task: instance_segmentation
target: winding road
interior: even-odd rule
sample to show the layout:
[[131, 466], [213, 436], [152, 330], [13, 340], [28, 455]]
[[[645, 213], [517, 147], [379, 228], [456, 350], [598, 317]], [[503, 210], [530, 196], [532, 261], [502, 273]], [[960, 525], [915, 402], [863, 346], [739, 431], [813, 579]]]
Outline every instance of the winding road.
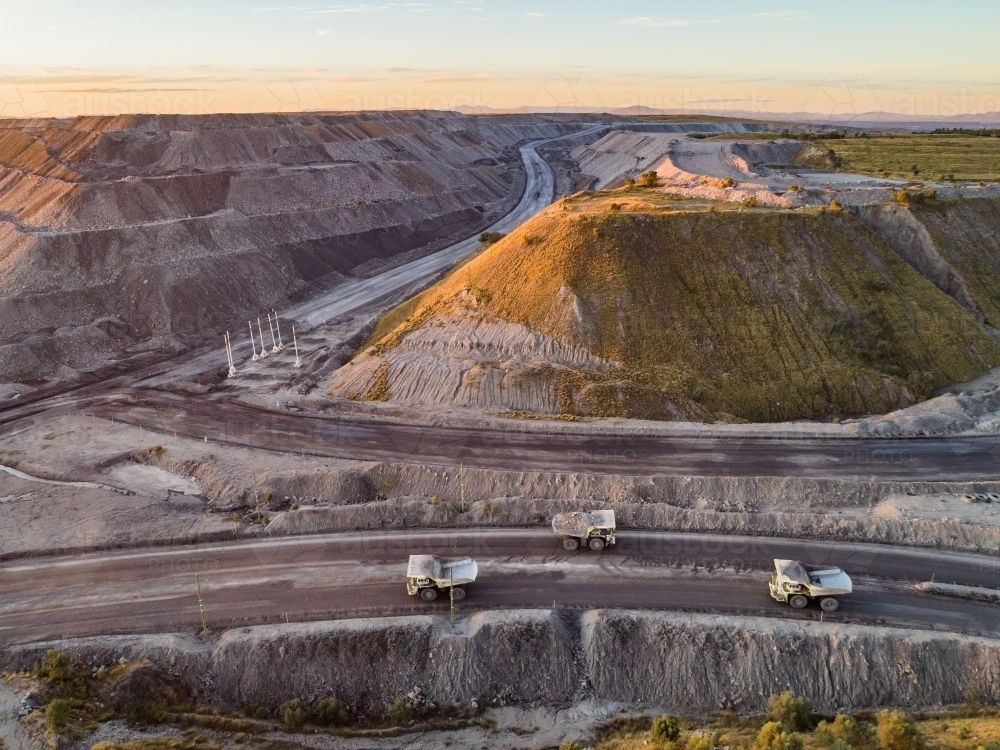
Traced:
[[428, 604], [405, 594], [405, 562], [409, 554], [472, 555], [480, 563], [480, 575], [459, 610], [544, 607], [569, 608], [611, 607], [820, 619], [818, 608], [795, 611], [768, 598], [766, 582], [773, 557], [839, 565], [855, 577], [856, 589], [836, 613], [823, 615], [827, 621], [892, 625], [1000, 637], [997, 605], [920, 593], [898, 581], [938, 580], [978, 586], [994, 585], [1000, 575], [1000, 558], [877, 545], [660, 532], [620, 532], [618, 545], [601, 553], [567, 553], [548, 530], [491, 529], [358, 533], [256, 540], [178, 548], [159, 548], [20, 562], [0, 566], [0, 645], [69, 637], [119, 633], [195, 631], [200, 625], [195, 573], [199, 575], [209, 627], [214, 630], [262, 623], [424, 613], [447, 610], [447, 600]]

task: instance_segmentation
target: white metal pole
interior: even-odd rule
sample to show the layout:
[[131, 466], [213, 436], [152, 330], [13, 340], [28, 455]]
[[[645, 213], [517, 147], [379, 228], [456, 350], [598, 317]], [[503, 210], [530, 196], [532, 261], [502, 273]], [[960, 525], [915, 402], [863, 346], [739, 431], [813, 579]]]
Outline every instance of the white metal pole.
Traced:
[[226, 333], [226, 344], [229, 363], [229, 370], [228, 377], [233, 378], [237, 375], [237, 371], [235, 367], [231, 344], [231, 338], [228, 330]]
[[276, 311], [272, 310], [274, 316], [275, 324], [275, 328], [277, 332], [278, 340], [277, 346], [279, 351], [283, 349], [283, 345], [281, 337], [279, 321]]
[[279, 351], [277, 347], [277, 343], [275, 337], [274, 328], [272, 323], [271, 314], [269, 311], [267, 315], [269, 322], [269, 328], [270, 334], [272, 341], [272, 353], [276, 353]]
[[297, 369], [302, 367], [302, 365], [297, 348], [297, 341], [296, 334], [294, 326], [292, 327], [293, 337], [293, 343], [295, 351], [295, 360], [294, 367]]
[[262, 334], [262, 328], [260, 320], [258, 316], [258, 330], [260, 338], [261, 347], [261, 351], [260, 358], [262, 359], [267, 357], [267, 353], [265, 349], [264, 342]]
[[259, 357], [256, 350], [256, 346], [253, 333], [252, 326], [252, 322], [247, 321], [249, 326], [251, 335], [251, 341], [253, 352], [252, 361], [258, 361]]

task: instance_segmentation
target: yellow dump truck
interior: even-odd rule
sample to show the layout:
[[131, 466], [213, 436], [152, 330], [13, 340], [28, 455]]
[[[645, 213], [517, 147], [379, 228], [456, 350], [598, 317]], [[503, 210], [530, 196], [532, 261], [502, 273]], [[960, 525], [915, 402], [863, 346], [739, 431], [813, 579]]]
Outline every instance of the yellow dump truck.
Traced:
[[798, 561], [774, 559], [775, 571], [771, 576], [769, 586], [771, 597], [778, 601], [786, 603], [797, 609], [805, 608], [810, 602], [818, 600], [821, 609], [825, 612], [833, 612], [839, 608], [838, 596], [852, 593], [852, 582], [849, 576], [839, 568], [831, 566], [814, 566], [804, 564]]
[[464, 600], [466, 593], [465, 586], [475, 581], [478, 573], [477, 563], [472, 558], [445, 558], [432, 555], [410, 555], [407, 570], [407, 591], [409, 595], [419, 595], [421, 599], [428, 602], [437, 599], [439, 591], [448, 595], [450, 588], [455, 601]]
[[564, 549], [572, 551], [584, 546], [596, 551], [603, 550], [606, 546], [615, 544], [615, 515], [613, 509], [588, 512], [573, 512], [558, 514], [552, 519], [552, 531], [562, 538]]

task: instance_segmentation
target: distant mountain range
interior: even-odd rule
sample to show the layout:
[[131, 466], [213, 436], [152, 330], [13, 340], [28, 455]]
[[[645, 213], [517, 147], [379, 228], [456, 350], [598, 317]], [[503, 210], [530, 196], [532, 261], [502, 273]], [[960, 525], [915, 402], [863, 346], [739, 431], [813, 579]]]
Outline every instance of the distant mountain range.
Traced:
[[715, 118], [727, 120], [746, 120], [782, 123], [794, 123], [858, 127], [887, 127], [911, 129], [946, 127], [1000, 127], [1000, 112], [946, 116], [910, 116], [887, 112], [868, 112], [857, 114], [835, 114], [829, 115], [805, 112], [782, 113], [755, 112], [740, 110], [730, 110], [723, 112], [716, 110], [695, 110], [661, 109], [639, 105], [621, 108], [579, 107], [548, 107], [526, 106], [511, 108], [493, 108], [485, 106], [459, 106], [454, 109], [463, 114], [542, 114], [555, 113], [604, 114], [627, 117], [632, 116], [659, 116], [675, 118]]

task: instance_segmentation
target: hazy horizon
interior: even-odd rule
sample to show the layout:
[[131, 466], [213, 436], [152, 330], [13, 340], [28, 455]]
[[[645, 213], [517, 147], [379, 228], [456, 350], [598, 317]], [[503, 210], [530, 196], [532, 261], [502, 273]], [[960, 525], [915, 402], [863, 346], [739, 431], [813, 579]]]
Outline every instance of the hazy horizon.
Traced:
[[207, 6], [182, 0], [158, 8], [108, 0], [0, 0], [0, 11], [11, 34], [0, 57], [0, 117], [60, 117], [91, 114], [262, 112], [375, 109], [536, 108], [568, 112], [638, 106], [676, 110], [758, 113], [763, 116], [798, 112], [844, 117], [879, 111], [910, 117], [973, 116], [1000, 111], [1000, 61], [991, 49], [1000, 27], [1000, 12], [987, 2], [954, 2], [945, 10], [926, 2], [863, 4], [854, 0], [837, 4], [760, 3], [750, 11], [741, 3], [620, 2], [602, 3], [451, 1], [296, 5], [228, 0]]

